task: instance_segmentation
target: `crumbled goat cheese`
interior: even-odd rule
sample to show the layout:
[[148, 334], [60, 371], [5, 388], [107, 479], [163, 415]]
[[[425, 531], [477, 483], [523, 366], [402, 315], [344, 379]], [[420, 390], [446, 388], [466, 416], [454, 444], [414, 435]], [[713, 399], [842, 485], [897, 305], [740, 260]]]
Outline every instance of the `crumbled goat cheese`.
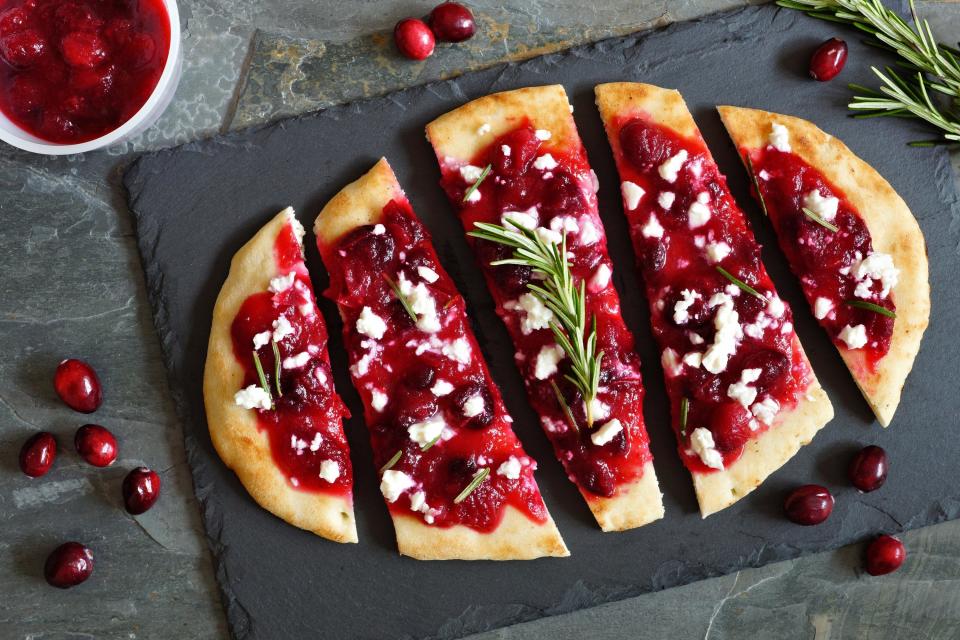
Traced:
[[374, 226], [372, 233], [375, 235], [382, 235], [386, 233], [386, 229], [384, 225], [379, 223]]
[[631, 211], [637, 208], [641, 199], [645, 192], [640, 186], [630, 181], [624, 181], [621, 185], [622, 196], [627, 209]]
[[623, 426], [619, 420], [615, 418], [604, 424], [595, 432], [591, 434], [590, 438], [594, 445], [602, 446], [612, 441], [615, 436], [623, 430]]
[[257, 350], [264, 346], [270, 342], [273, 334], [269, 331], [265, 331], [254, 335], [253, 340], [253, 344], [254, 350]]
[[435, 333], [440, 330], [441, 326], [436, 307], [436, 302], [423, 282], [414, 285], [401, 271], [398, 281], [398, 286], [400, 293], [417, 317], [416, 326], [422, 331], [429, 333]]
[[659, 193], [658, 200], [658, 204], [665, 210], [669, 210], [672, 206], [675, 200], [675, 193], [667, 191]]
[[766, 310], [768, 314], [774, 318], [781, 318], [784, 314], [786, 310], [786, 306], [780, 297], [772, 293], [771, 296], [768, 300]]
[[558, 371], [557, 363], [564, 358], [564, 352], [562, 348], [555, 344], [550, 345], [544, 345], [540, 350], [536, 358], [534, 373], [535, 378], [539, 380], [545, 380]]
[[287, 290], [292, 286], [296, 276], [295, 272], [290, 272], [287, 274], [282, 276], [278, 276], [270, 280], [269, 287], [269, 291], [273, 293], [279, 293]]
[[[605, 420], [610, 414], [610, 406], [601, 401], [598, 397], [594, 397], [589, 404], [589, 412], [594, 421]], [[584, 409], [587, 410], [587, 406], [584, 402]]]
[[501, 223], [505, 228], [513, 230], [516, 226], [532, 230], [537, 227], [539, 219], [538, 212], [536, 207], [531, 207], [525, 211], [505, 211], [501, 216]]
[[509, 311], [522, 311], [522, 317], [520, 320], [520, 326], [522, 334], [527, 335], [536, 330], [544, 329], [548, 328], [554, 315], [550, 309], [543, 304], [537, 296], [532, 293], [525, 293], [519, 297], [516, 301], [509, 301], [504, 304], [504, 308]]
[[459, 168], [459, 170], [461, 177], [467, 184], [472, 185], [477, 182], [482, 174], [483, 168], [471, 165], [464, 165]]
[[714, 440], [711, 432], [707, 428], [697, 427], [691, 434], [690, 442], [692, 450], [700, 458], [704, 465], [716, 469], [723, 469], [723, 461], [721, 453], [716, 450]]
[[410, 439], [417, 443], [420, 447], [424, 447], [441, 435], [446, 425], [441, 415], [437, 414], [421, 422], [414, 423], [407, 429]]
[[814, 315], [819, 320], [823, 320], [833, 309], [833, 302], [829, 299], [825, 297], [819, 297], [815, 300], [814, 309]]
[[878, 280], [882, 283], [882, 290], [879, 294], [880, 298], [886, 298], [890, 292], [898, 284], [899, 270], [895, 267], [891, 255], [879, 252], [873, 252], [866, 257], [860, 260], [852, 266], [851, 273], [858, 282], [855, 292], [856, 297], [869, 298], [873, 296], [872, 287], [873, 281]]
[[403, 492], [415, 486], [414, 480], [408, 475], [402, 471], [388, 470], [383, 472], [380, 488], [381, 492], [386, 500], [391, 503], [395, 502]]
[[832, 221], [836, 218], [839, 202], [838, 198], [831, 196], [825, 198], [821, 195], [820, 191], [815, 189], [804, 195], [803, 198], [802, 206], [827, 221]]
[[656, 216], [657, 215], [651, 213], [649, 220], [644, 226], [641, 231], [643, 236], [647, 238], [663, 238], [664, 230]]
[[234, 399], [235, 404], [245, 409], [258, 409], [269, 410], [272, 406], [272, 402], [271, 395], [265, 390], [257, 385], [251, 385], [235, 393]]
[[778, 401], [773, 398], [768, 396], [761, 401], [753, 404], [750, 409], [751, 413], [761, 422], [769, 426], [772, 425], [775, 418], [780, 409], [780, 405]]
[[689, 319], [689, 308], [698, 300], [703, 297], [697, 292], [689, 289], [685, 289], [681, 291], [681, 298], [675, 303], [674, 308], [673, 319], [676, 324], [681, 325], [685, 324]]
[[340, 475], [340, 469], [338, 463], [333, 460], [325, 460], [320, 463], [319, 477], [329, 483], [332, 483], [338, 479]]
[[778, 123], [773, 123], [771, 132], [769, 136], [769, 144], [781, 152], [791, 152], [791, 147], [789, 141], [789, 132], [786, 127]]
[[387, 325], [383, 319], [374, 313], [370, 307], [364, 306], [355, 323], [356, 329], [360, 334], [370, 337], [376, 340], [382, 339], [387, 329]]
[[490, 132], [492, 128], [489, 123], [485, 123], [477, 129], [477, 136], [481, 136], [485, 135]]
[[441, 353], [446, 357], [462, 364], [466, 364], [470, 362], [472, 351], [469, 341], [465, 338], [458, 338], [452, 342], [444, 343], [441, 349]]
[[445, 396], [452, 392], [454, 388], [452, 384], [444, 380], [437, 380], [431, 388], [431, 392], [436, 396], [440, 397]]
[[286, 317], [281, 315], [272, 323], [273, 331], [272, 337], [274, 342], [280, 343], [285, 337], [294, 333], [294, 329]]
[[475, 394], [466, 400], [462, 408], [464, 416], [468, 418], [476, 417], [483, 413], [485, 406], [485, 402], [483, 396], [479, 394]]
[[604, 290], [610, 283], [612, 272], [609, 266], [605, 263], [601, 263], [595, 270], [588, 285], [592, 293]]
[[708, 371], [716, 374], [726, 369], [729, 358], [735, 353], [738, 341], [742, 338], [743, 330], [739, 322], [739, 314], [734, 308], [732, 297], [725, 293], [716, 293], [707, 304], [712, 308], [716, 308], [714, 319], [715, 336], [713, 341], [704, 354], [701, 365]]
[[309, 361], [311, 356], [309, 352], [304, 351], [284, 359], [282, 363], [283, 369], [290, 370], [304, 367]]
[[701, 365], [702, 361], [702, 354], [699, 352], [689, 352], [684, 355], [682, 359], [683, 363], [693, 368], [697, 368]]
[[745, 408], [749, 408], [756, 398], [757, 394], [757, 389], [750, 385], [758, 380], [763, 370], [756, 368], [749, 368], [742, 370], [739, 381], [729, 385], [727, 392], [727, 396], [739, 402]]
[[710, 195], [706, 192], [702, 192], [697, 196], [697, 200], [691, 204], [688, 210], [688, 222], [689, 228], [694, 229], [701, 227], [709, 221], [711, 217], [711, 212], [708, 204]]
[[378, 390], [372, 390], [370, 405], [376, 412], [382, 412], [388, 403], [388, 396], [384, 393]]
[[439, 278], [439, 274], [431, 268], [426, 266], [418, 266], [417, 271], [418, 275], [422, 278], [428, 283], [435, 283]]
[[551, 132], [547, 130], [543, 129], [536, 129], [535, 132], [535, 137], [539, 140], [544, 141], [549, 140], [552, 136]]
[[680, 170], [688, 158], [688, 153], [684, 148], [661, 164], [658, 168], [659, 175], [665, 180], [672, 183], [676, 181]]
[[581, 219], [580, 229], [581, 228], [579, 240], [581, 245], [590, 245], [600, 241], [600, 232], [596, 226], [588, 216], [583, 216]]
[[711, 243], [706, 246], [706, 253], [709, 261], [713, 263], [718, 263], [725, 259], [731, 252], [731, 247], [726, 242], [720, 241]]
[[320, 433], [316, 431], [312, 440], [309, 445], [309, 450], [312, 452], [316, 452], [320, 447], [322, 443], [322, 437]]
[[512, 152], [511, 148], [507, 145], [501, 145], [501, 150], [502, 154], [506, 157], [510, 157]]
[[840, 332], [838, 337], [851, 349], [859, 349], [866, 345], [867, 341], [865, 325], [859, 324], [855, 326], [846, 325]]
[[550, 153], [546, 153], [536, 159], [533, 163], [533, 168], [543, 171], [544, 170], [549, 171], [554, 169], [559, 165]]
[[518, 458], [514, 456], [511, 456], [499, 466], [496, 473], [511, 480], [519, 479], [522, 468], [522, 464]]
[[669, 347], [662, 352], [661, 359], [662, 368], [669, 377], [677, 377], [682, 371], [682, 366], [679, 361], [676, 351]]

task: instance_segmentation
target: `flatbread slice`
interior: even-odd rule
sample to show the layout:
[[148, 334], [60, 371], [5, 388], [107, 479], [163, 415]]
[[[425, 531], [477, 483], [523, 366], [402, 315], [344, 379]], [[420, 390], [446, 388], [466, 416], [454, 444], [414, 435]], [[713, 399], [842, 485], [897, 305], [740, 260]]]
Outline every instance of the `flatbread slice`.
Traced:
[[483, 358], [466, 315], [465, 304], [435, 253], [428, 231], [416, 217], [385, 158], [380, 160], [369, 172], [339, 192], [320, 213], [314, 226], [320, 252], [332, 280], [327, 295], [337, 302], [344, 322], [344, 339], [351, 362], [351, 376], [362, 399], [384, 497], [393, 520], [400, 553], [422, 560], [457, 559], [515, 560], [570, 555], [539, 493], [533, 472], [537, 465], [525, 452], [513, 432], [510, 417]]
[[652, 328], [662, 350], [662, 364], [681, 456], [691, 473], [703, 518], [738, 501], [796, 454], [833, 416], [832, 406], [816, 378], [794, 332], [790, 306], [780, 299], [759, 258], [759, 249], [743, 215], [735, 203], [679, 92], [639, 83], [613, 83], [596, 86], [597, 102], [620, 173], [625, 212], [650, 306]]
[[571, 114], [572, 109], [562, 85], [551, 85], [495, 93], [470, 102], [432, 121], [425, 129], [441, 166], [443, 185], [468, 234], [477, 230], [476, 223], [526, 226], [548, 242], [558, 245], [565, 238], [573, 282], [585, 284], [585, 306], [597, 323], [597, 353], [603, 353], [597, 411], [587, 410], [581, 390], [568, 383], [573, 359], [560, 347], [550, 327], [551, 317], [529, 288], [543, 275], [521, 267], [491, 265], [493, 261], [511, 257], [507, 247], [468, 235], [500, 314], [513, 340], [529, 399], [570, 478], [579, 489], [603, 531], [617, 531], [638, 527], [663, 517], [664, 511], [642, 413], [643, 385], [632, 336], [621, 318], [619, 297], [612, 279], [613, 269], [596, 203], [597, 184]]
[[[820, 324], [828, 332], [881, 425], [889, 426], [899, 403], [902, 388], [914, 362], [929, 320], [930, 302], [926, 247], [920, 228], [905, 202], [881, 175], [838, 140], [804, 119], [755, 109], [720, 106], [719, 113], [747, 168], [756, 170], [756, 187], [786, 255]], [[855, 304], [879, 305], [897, 317], [876, 316], [878, 312]], [[824, 225], [804, 212], [804, 206], [828, 224]], [[776, 126], [780, 150], [770, 142]], [[864, 327], [863, 336], [851, 330]]]
[[[302, 245], [303, 229], [290, 207], [280, 212], [236, 253], [214, 309], [203, 382], [205, 405], [210, 436], [220, 457], [236, 474], [251, 496], [264, 508], [293, 525], [338, 542], [358, 542], [352, 502], [352, 470], [341, 418], [349, 413], [334, 390], [327, 351], [327, 333], [322, 317], [316, 307], [311, 282], [303, 262]], [[256, 371], [254, 352], [264, 372], [264, 383]], [[274, 345], [281, 358], [274, 360]]]

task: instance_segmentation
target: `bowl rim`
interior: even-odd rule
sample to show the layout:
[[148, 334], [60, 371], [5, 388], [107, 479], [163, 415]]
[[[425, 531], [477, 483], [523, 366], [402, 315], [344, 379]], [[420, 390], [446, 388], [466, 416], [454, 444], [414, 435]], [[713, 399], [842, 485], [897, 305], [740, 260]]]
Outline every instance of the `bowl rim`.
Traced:
[[[163, 98], [168, 85], [176, 76], [179, 63], [181, 44], [181, 30], [177, 0], [162, 0], [167, 13], [170, 29], [170, 43], [164, 68], [156, 85], [147, 100], [135, 114], [117, 128], [97, 138], [80, 143], [66, 144], [38, 141], [32, 136], [28, 138], [20, 136], [16, 132], [0, 128], [0, 140], [13, 146], [29, 152], [48, 155], [65, 155], [82, 153], [106, 147], [121, 140], [141, 124]], [[12, 123], [17, 132], [23, 131], [16, 123]]]

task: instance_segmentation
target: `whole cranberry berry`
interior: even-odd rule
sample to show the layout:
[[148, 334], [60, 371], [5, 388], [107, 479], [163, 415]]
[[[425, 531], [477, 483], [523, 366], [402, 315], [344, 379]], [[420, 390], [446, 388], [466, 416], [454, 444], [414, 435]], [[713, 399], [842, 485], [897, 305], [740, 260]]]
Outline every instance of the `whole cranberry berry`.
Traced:
[[834, 504], [834, 498], [825, 487], [810, 484], [801, 486], [794, 490], [787, 498], [784, 505], [785, 513], [790, 520], [797, 524], [807, 526], [820, 524], [828, 518], [832, 511]]
[[906, 555], [905, 547], [901, 541], [889, 535], [881, 535], [870, 543], [866, 552], [866, 571], [871, 575], [876, 576], [888, 574], [897, 570], [904, 562]]
[[71, 408], [82, 413], [91, 413], [99, 407], [102, 399], [102, 392], [100, 382], [93, 368], [85, 362], [77, 359], [66, 359], [59, 364], [55, 373], [54, 382], [54, 387], [61, 400]]
[[844, 67], [848, 53], [847, 44], [843, 40], [836, 38], [831, 38], [820, 45], [811, 58], [809, 66], [809, 73], [812, 78], [819, 81], [829, 81], [838, 75]]
[[89, 464], [99, 467], [106, 467], [113, 463], [117, 456], [117, 440], [111, 432], [102, 426], [94, 424], [85, 424], [78, 429], [75, 436], [75, 446], [78, 453]]
[[884, 483], [887, 477], [888, 471], [887, 457], [884, 449], [878, 446], [870, 445], [858, 452], [851, 461], [848, 470], [848, 475], [851, 482], [860, 492], [870, 492], [880, 488]]
[[394, 37], [396, 45], [401, 54], [408, 58], [415, 60], [424, 60], [433, 53], [435, 45], [434, 34], [423, 21], [415, 18], [407, 18], [398, 22], [394, 30]]
[[0, 37], [0, 56], [14, 67], [23, 68], [29, 67], [40, 60], [47, 51], [47, 42], [39, 31], [32, 29], [25, 29]]
[[122, 485], [122, 491], [125, 507], [128, 513], [135, 515], [142, 514], [151, 508], [159, 496], [161, 485], [160, 477], [157, 473], [145, 467], [138, 467], [130, 472], [125, 478]]
[[64, 59], [70, 66], [80, 68], [87, 67], [91, 68], [99, 65], [106, 61], [109, 56], [107, 43], [97, 34], [89, 31], [77, 31], [66, 34], [61, 41], [61, 49]]
[[472, 12], [465, 6], [456, 2], [443, 2], [432, 10], [428, 19], [430, 28], [438, 40], [450, 42], [460, 42], [471, 38], [475, 32], [475, 22]]
[[53, 465], [57, 451], [56, 440], [50, 432], [38, 432], [28, 439], [21, 449], [19, 456], [19, 466], [23, 473], [31, 477], [39, 477], [45, 475]]
[[93, 572], [94, 564], [92, 551], [83, 544], [76, 542], [68, 542], [59, 546], [48, 556], [44, 568], [45, 580], [52, 586], [65, 589], [78, 585], [88, 579]]

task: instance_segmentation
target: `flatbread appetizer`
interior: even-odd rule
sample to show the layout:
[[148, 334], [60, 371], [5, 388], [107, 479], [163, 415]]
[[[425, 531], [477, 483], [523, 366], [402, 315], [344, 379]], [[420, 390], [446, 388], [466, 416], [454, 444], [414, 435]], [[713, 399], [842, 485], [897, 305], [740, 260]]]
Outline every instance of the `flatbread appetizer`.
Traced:
[[364, 404], [375, 461], [380, 471], [380, 488], [393, 519], [400, 553], [420, 559], [530, 559], [545, 556], [565, 556], [569, 554], [544, 504], [533, 474], [537, 463], [526, 454], [512, 430], [512, 420], [491, 377], [467, 319], [465, 303], [439, 261], [427, 230], [415, 215], [386, 160], [381, 160], [365, 175], [339, 192], [321, 211], [314, 225], [320, 252], [331, 278], [327, 296], [337, 301], [344, 324], [344, 340], [351, 364], [350, 373]]
[[642, 413], [644, 390], [633, 339], [622, 318], [604, 231], [597, 209], [597, 180], [588, 163], [564, 89], [557, 85], [519, 89], [479, 98], [429, 123], [426, 132], [440, 163], [443, 186], [460, 217], [501, 317], [511, 335], [530, 401], [571, 481], [576, 484], [604, 532], [634, 528], [661, 518], [664, 512]]
[[780, 245], [798, 279], [815, 316], [837, 348], [874, 413], [885, 428], [891, 422], [929, 320], [930, 304], [926, 247], [920, 228], [905, 202], [882, 176], [848, 149], [843, 143], [803, 119], [754, 109], [723, 106], [717, 109], [754, 182], [754, 191], [776, 231]]
[[704, 517], [735, 503], [791, 458], [833, 417], [832, 406], [811, 368], [793, 328], [791, 308], [778, 295], [760, 259], [759, 248], [679, 93], [643, 83], [600, 84], [596, 89], [597, 101], [620, 174], [624, 208], [650, 307], [653, 332], [661, 348], [663, 369], [681, 456], [692, 475], [701, 512]]
[[251, 496], [264, 508], [293, 525], [338, 542], [357, 542], [352, 497], [352, 469], [341, 419], [350, 414], [334, 389], [327, 350], [328, 336], [325, 323], [316, 306], [311, 281], [303, 261], [302, 239], [305, 232], [289, 207], [278, 214], [236, 253], [215, 305], [204, 375], [204, 396], [209, 432], [219, 456], [236, 474]]

